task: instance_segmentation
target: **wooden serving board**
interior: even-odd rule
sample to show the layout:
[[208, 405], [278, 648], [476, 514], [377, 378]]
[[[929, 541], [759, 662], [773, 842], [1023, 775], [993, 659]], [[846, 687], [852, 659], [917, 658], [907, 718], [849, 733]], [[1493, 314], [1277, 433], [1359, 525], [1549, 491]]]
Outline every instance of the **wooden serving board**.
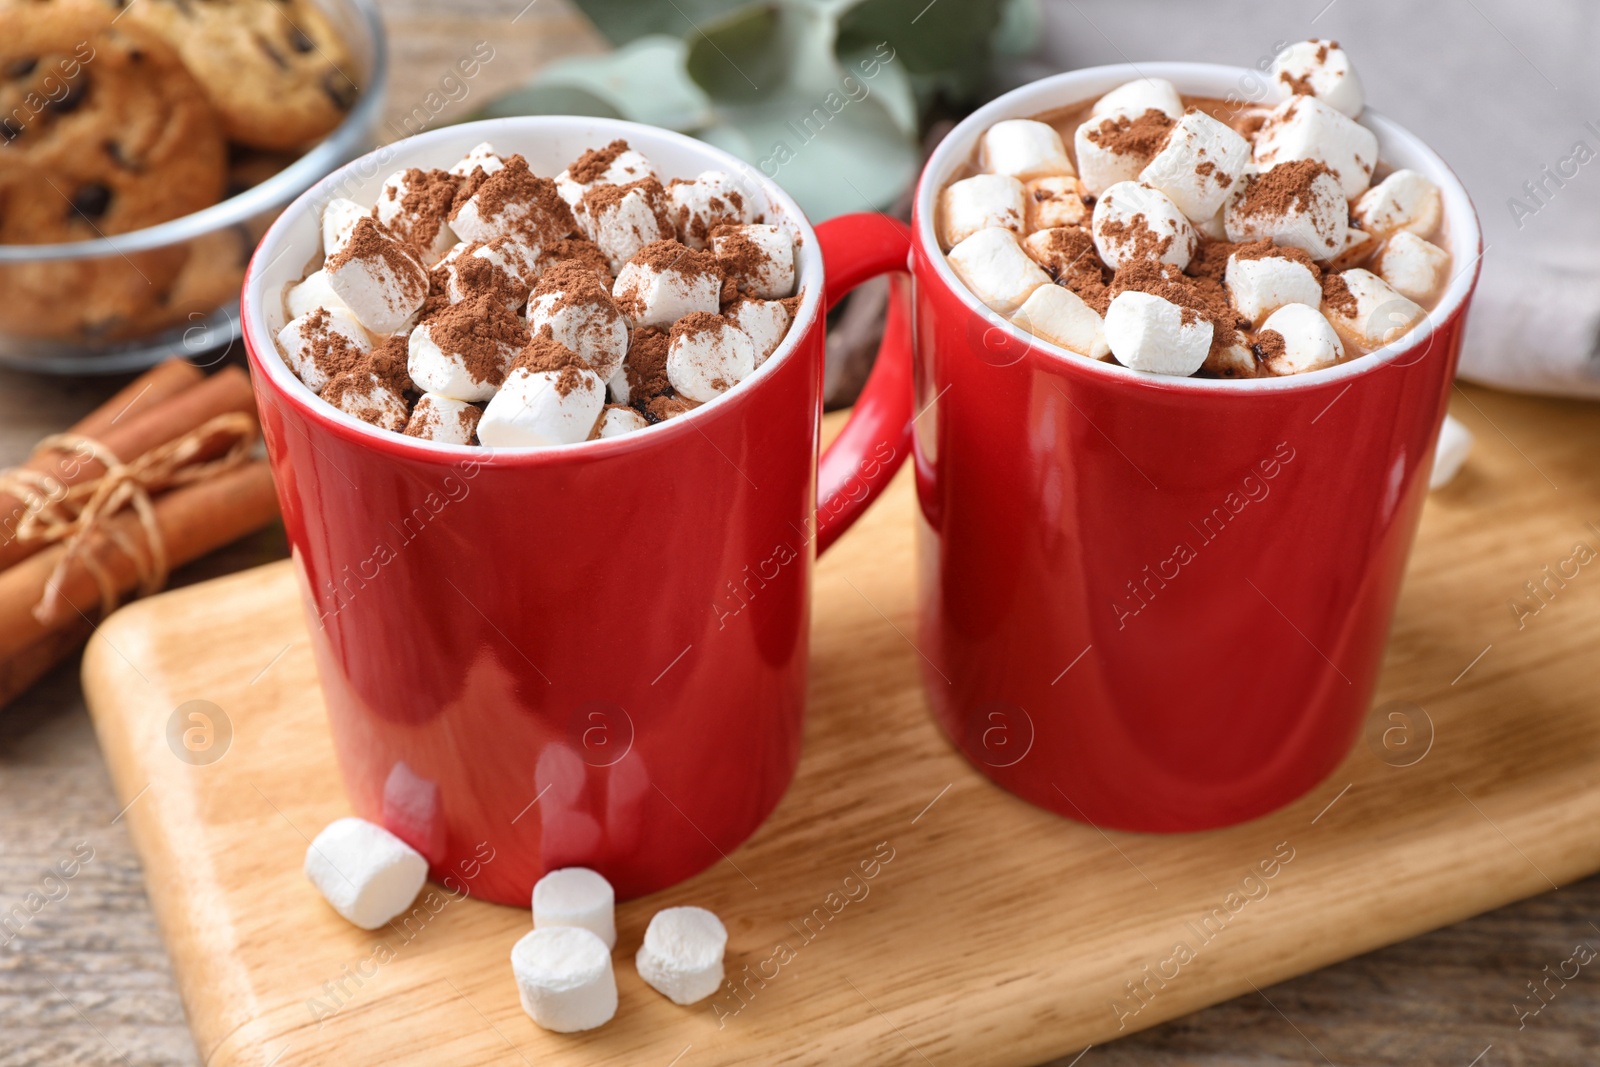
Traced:
[[[912, 618], [912, 491], [905, 471], [882, 501], [821, 563], [817, 574], [811, 707], [797, 780], [767, 825], [723, 863], [675, 889], [618, 908], [617, 1019], [588, 1035], [543, 1033], [520, 1011], [507, 954], [531, 923], [527, 911], [435, 895], [427, 920], [366, 934], [338, 920], [299, 873], [308, 837], [348, 809], [338, 781], [290, 565], [277, 564], [137, 603], [105, 624], [85, 657], [84, 682], [202, 1055], [208, 1065], [387, 1064], [1031, 1064], [1047, 1060], [1570, 881], [1600, 868], [1600, 560], [1600, 408], [1463, 391], [1453, 406], [1479, 439], [1465, 472], [1430, 500], [1402, 599], [1369, 734], [1333, 776], [1297, 804], [1252, 824], [1187, 837], [1106, 833], [1038, 811], [995, 788], [960, 759], [933, 726], [920, 697]], [[684, 902], [712, 907], [730, 928], [729, 973], [742, 989], [691, 1007], [675, 1007], [639, 980], [631, 958], [655, 909]], [[216, 704], [232, 727], [225, 756], [205, 766], [176, 759], [166, 734], [174, 709], [193, 699]], [[1545, 582], [1545, 565], [1560, 577], [1536, 600], [1523, 583]]]

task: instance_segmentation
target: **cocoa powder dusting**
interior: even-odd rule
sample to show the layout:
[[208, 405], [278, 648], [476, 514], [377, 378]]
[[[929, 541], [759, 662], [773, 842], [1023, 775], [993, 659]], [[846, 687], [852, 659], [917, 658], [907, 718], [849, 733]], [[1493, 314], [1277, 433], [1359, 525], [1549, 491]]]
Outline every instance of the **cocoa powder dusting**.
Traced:
[[652, 399], [670, 394], [671, 388], [666, 368], [669, 345], [668, 333], [656, 327], [646, 326], [631, 330], [624, 368], [629, 391], [629, 404], [643, 413]]
[[1284, 245], [1275, 245], [1270, 238], [1267, 238], [1232, 246], [1232, 254], [1243, 260], [1252, 260], [1273, 257], [1285, 258], [1305, 266], [1320, 283], [1323, 272], [1310, 255], [1300, 248]]
[[487, 293], [480, 293], [451, 306], [426, 323], [431, 339], [442, 351], [459, 356], [469, 376], [475, 381], [499, 386], [505, 379], [507, 352], [523, 348], [530, 339], [520, 316], [506, 307], [504, 302]]
[[1158, 152], [1175, 123], [1170, 117], [1156, 109], [1148, 109], [1135, 119], [1125, 115], [1106, 119], [1086, 136], [1091, 142], [1117, 155], [1134, 155], [1149, 158]]
[[540, 254], [541, 261], [552, 261], [563, 264], [576, 264], [590, 270], [597, 275], [608, 290], [614, 285], [614, 279], [610, 272], [608, 261], [597, 245], [585, 238], [571, 236], [544, 246]]
[[1047, 234], [1042, 256], [1036, 253], [1032, 244], [1028, 246], [1029, 250], [1054, 277], [1057, 282], [1076, 294], [1086, 302], [1092, 304], [1101, 299], [1109, 276], [1095, 249], [1092, 237], [1087, 230], [1077, 227], [1062, 227], [1039, 232]]
[[616, 139], [600, 149], [593, 149], [586, 151], [567, 168], [569, 177], [577, 183], [586, 185], [601, 179], [610, 165], [623, 153], [629, 150], [629, 143], [623, 139]]
[[411, 168], [404, 172], [403, 180], [406, 191], [400, 202], [403, 217], [409, 217], [410, 223], [406, 235], [419, 254], [432, 244], [451, 212], [456, 194], [463, 182], [462, 178], [440, 169], [423, 170], [419, 168]]
[[1257, 334], [1255, 342], [1251, 347], [1258, 362], [1265, 363], [1275, 359], [1281, 359], [1286, 353], [1285, 341], [1281, 334], [1274, 330], [1264, 330]]
[[424, 296], [427, 283], [426, 271], [420, 260], [407, 244], [398, 239], [387, 227], [371, 216], [363, 216], [358, 219], [342, 249], [325, 263], [325, 269], [334, 274], [348, 264], [358, 260], [381, 263], [386, 267], [390, 275], [405, 288], [401, 298], [414, 307], [412, 296], [419, 303]]
[[1159, 260], [1169, 249], [1173, 240], [1173, 234], [1161, 235], [1150, 229], [1144, 213], [1138, 213], [1126, 221], [1115, 219], [1106, 219], [1100, 222], [1098, 229], [1101, 236], [1110, 242], [1117, 244], [1131, 243], [1134, 255], [1141, 260]]
[[319, 307], [307, 315], [301, 327], [301, 335], [309, 344], [312, 363], [326, 380], [359, 365], [363, 354], [342, 334], [331, 330], [331, 314], [325, 309]]
[[[1314, 96], [1315, 92], [1310, 83], [1308, 74], [1296, 77], [1286, 70], [1279, 73], [1278, 80], [1288, 87], [1292, 95], [1301, 96]], [[1319, 57], [1319, 61], [1324, 57]]]
[[1103, 302], [1090, 302], [1092, 307], [1103, 316], [1111, 301], [1123, 291], [1136, 291], [1156, 295], [1181, 308], [1188, 309], [1213, 325], [1213, 348], [1225, 348], [1238, 342], [1238, 319], [1221, 284], [1211, 280], [1191, 278], [1173, 265], [1154, 260], [1140, 260], [1126, 264], [1117, 270], [1103, 297]]
[[[510, 157], [503, 168], [481, 182], [472, 197], [476, 201], [480, 218], [494, 219], [511, 210], [519, 214], [513, 225], [536, 248], [575, 234], [577, 227], [569, 208], [559, 194], [553, 180], [533, 175], [524, 157], [517, 154]], [[458, 215], [465, 202], [460, 200], [452, 212], [451, 219]]]
[[392, 335], [365, 356], [365, 367], [382, 382], [403, 395], [420, 393], [408, 373], [408, 338], [400, 335]]
[[1329, 314], [1352, 319], [1358, 312], [1359, 306], [1356, 299], [1349, 289], [1342, 275], [1335, 273], [1329, 273], [1322, 277], [1323, 303]]
[[1290, 213], [1309, 201], [1313, 183], [1320, 175], [1332, 173], [1323, 163], [1312, 160], [1299, 160], [1280, 164], [1267, 171], [1248, 177], [1243, 194], [1231, 209], [1243, 218], [1266, 216], [1279, 217]]

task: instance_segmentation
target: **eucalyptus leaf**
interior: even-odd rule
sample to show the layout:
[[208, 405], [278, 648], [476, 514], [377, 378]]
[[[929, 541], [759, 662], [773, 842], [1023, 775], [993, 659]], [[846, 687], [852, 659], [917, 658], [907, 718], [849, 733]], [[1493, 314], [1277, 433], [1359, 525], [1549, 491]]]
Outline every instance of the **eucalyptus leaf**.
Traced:
[[[508, 107], [504, 97], [485, 108], [486, 116], [525, 113], [565, 113], [550, 106], [560, 103], [562, 90], [581, 102], [584, 96], [595, 98], [610, 109], [612, 114], [634, 121], [688, 132], [714, 121], [709, 98], [687, 75], [685, 64], [687, 45], [682, 39], [666, 36], [642, 37], [610, 54], [570, 58], [547, 65], [530, 86], [510, 95], [517, 100]], [[584, 109], [581, 114], [603, 113]]]
[[492, 118], [534, 114], [562, 114], [624, 119], [624, 114], [610, 104], [584, 89], [566, 85], [531, 84], [508, 92], [496, 98], [483, 108], [477, 117]]
[[962, 99], [977, 93], [988, 73], [990, 56], [987, 44], [999, 23], [1002, 0], [862, 0], [839, 15], [838, 40], [841, 51], [850, 52], [873, 47], [882, 40], [891, 42], [910, 75], [934, 77], [939, 85]]
[[1042, 36], [1043, 24], [1043, 14], [1040, 0], [1004, 0], [992, 42], [993, 51], [1000, 56], [1019, 56], [1027, 54], [1037, 47]]
[[646, 35], [663, 34], [684, 37], [697, 33], [700, 26], [713, 23], [747, 4], [748, 0], [572, 0], [576, 5], [614, 45], [623, 45]]
[[687, 70], [689, 77], [714, 100], [746, 101], [769, 93], [787, 77], [792, 59], [789, 43], [781, 32], [783, 17], [776, 4], [751, 4], [688, 39]]

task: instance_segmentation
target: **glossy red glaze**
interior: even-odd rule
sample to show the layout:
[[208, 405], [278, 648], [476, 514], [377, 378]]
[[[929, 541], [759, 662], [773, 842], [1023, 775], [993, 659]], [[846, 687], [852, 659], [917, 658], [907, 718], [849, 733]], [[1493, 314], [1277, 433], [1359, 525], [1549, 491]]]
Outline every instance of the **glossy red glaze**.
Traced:
[[[600, 870], [625, 899], [668, 887], [717, 861], [754, 831], [781, 798], [798, 760], [806, 685], [811, 571], [816, 551], [815, 494], [824, 322], [814, 305], [779, 364], [685, 419], [633, 436], [558, 451], [481, 451], [466, 459], [356, 427], [265, 368], [279, 358], [273, 343], [248, 328], [245, 337], [288, 535], [303, 585], [314, 648], [341, 770], [355, 813], [382, 822], [427, 855], [435, 878], [490, 900], [526, 907], [533, 882], [549, 869], [578, 864]], [[906, 229], [870, 217], [836, 220], [805, 234], [851, 282], [905, 266]], [[861, 498], [842, 505], [825, 496], [819, 510], [846, 526], [905, 454], [909, 391], [902, 390], [875, 415], [890, 436], [855, 435], [844, 445], [862, 476], [833, 490]], [[885, 341], [888, 365], [906, 365], [904, 331]], [[246, 323], [260, 294], [246, 281]]]
[[914, 449], [919, 500], [920, 648], [927, 695], [941, 727], [982, 773], [1033, 804], [1097, 826], [1146, 831], [1197, 830], [1240, 822], [1273, 810], [1309, 790], [1341, 761], [1357, 736], [1372, 696], [1405, 563], [1425, 497], [1433, 450], [1455, 368], [1466, 311], [1465, 298], [1422, 327], [1414, 349], [1299, 382], [1195, 383], [1140, 375], [1037, 346], [956, 289], [922, 215], [928, 201], [919, 191], [913, 263], [918, 408]]

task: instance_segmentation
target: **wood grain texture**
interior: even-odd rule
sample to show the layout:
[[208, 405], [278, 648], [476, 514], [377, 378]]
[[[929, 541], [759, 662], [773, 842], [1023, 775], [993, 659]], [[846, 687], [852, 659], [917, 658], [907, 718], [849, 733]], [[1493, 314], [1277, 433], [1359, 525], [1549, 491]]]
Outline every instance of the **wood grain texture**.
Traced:
[[[519, 1010], [506, 956], [529, 920], [523, 910], [450, 902], [413, 932], [360, 933], [334, 917], [298, 872], [308, 836], [347, 811], [335, 773], [289, 568], [280, 564], [137, 604], [108, 622], [85, 658], [86, 692], [140, 852], [202, 1058], [209, 1064], [584, 1062], [685, 1062], [1030, 1064], [1116, 1037], [1120, 999], [1127, 1032], [1570, 881], [1600, 867], [1599, 680], [1591, 665], [1600, 612], [1600, 567], [1584, 567], [1522, 623], [1508, 604], [1581, 541], [1600, 545], [1599, 414], [1584, 406], [1469, 393], [1458, 406], [1480, 443], [1460, 481], [1432, 498], [1404, 591], [1378, 700], [1377, 732], [1397, 708], [1433, 725], [1425, 756], [1360, 744], [1333, 776], [1296, 805], [1244, 827], [1178, 838], [1105, 833], [1034, 810], [994, 788], [956, 757], [924, 713], [911, 634], [911, 495], [906, 477], [819, 565], [807, 744], [795, 784], [768, 824], [723, 864], [672, 890], [619, 908], [619, 1017], [598, 1033], [564, 1036], [541, 1033]], [[678, 1009], [643, 986], [630, 960], [653, 910], [688, 901], [714, 908], [730, 926], [729, 974], [740, 981], [785, 942], [793, 955], [735, 997]], [[200, 768], [175, 759], [163, 732], [173, 708], [193, 698], [215, 702], [232, 721], [232, 745], [221, 761]], [[1292, 848], [1293, 858], [1205, 944], [1190, 927], [1236, 892], [1252, 866]], [[1196, 957], [1138, 1002], [1127, 993], [1184, 939]], [[890, 850], [863, 898], [840, 906], [846, 874]], [[1507, 977], [1501, 1028], [1514, 1034], [1521, 980]], [[1106, 1050], [1128, 1063], [1138, 1041]]]

